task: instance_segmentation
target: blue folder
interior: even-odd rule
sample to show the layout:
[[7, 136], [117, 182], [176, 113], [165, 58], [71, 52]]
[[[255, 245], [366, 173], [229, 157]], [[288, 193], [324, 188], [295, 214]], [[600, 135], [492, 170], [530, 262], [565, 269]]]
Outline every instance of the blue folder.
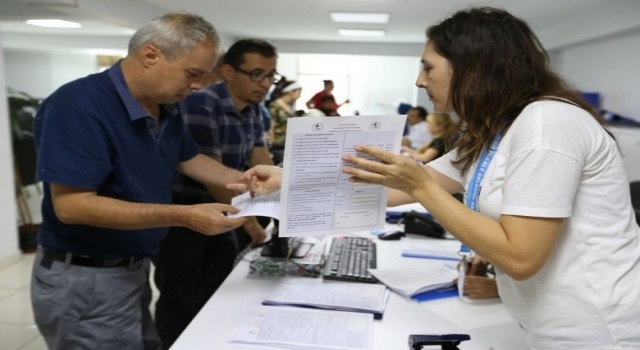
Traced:
[[423, 302], [431, 300], [435, 300], [445, 298], [454, 297], [458, 297], [458, 290], [456, 285], [451, 287], [438, 289], [430, 291], [425, 292], [412, 297], [410, 298], [419, 302]]

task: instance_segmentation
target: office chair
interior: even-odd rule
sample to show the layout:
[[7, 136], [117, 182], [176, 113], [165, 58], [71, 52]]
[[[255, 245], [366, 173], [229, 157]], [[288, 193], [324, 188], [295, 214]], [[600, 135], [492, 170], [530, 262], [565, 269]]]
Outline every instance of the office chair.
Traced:
[[636, 181], [632, 181], [630, 184], [631, 201], [635, 212], [636, 217], [636, 221], [640, 226], [640, 180]]

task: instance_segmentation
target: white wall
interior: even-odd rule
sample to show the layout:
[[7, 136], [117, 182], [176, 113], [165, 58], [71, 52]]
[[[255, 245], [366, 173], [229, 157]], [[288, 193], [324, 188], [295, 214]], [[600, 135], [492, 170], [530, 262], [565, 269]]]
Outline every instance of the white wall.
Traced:
[[41, 52], [4, 50], [6, 73], [6, 86], [26, 93], [35, 97], [46, 97], [51, 91], [51, 74], [52, 68], [49, 54]]
[[[570, 81], [578, 90], [601, 93], [601, 108], [640, 122], [640, 30], [633, 31], [606, 37], [566, 47], [553, 55], [555, 69]], [[622, 154], [629, 181], [640, 180], [640, 128], [628, 127], [612, 127]]]
[[392, 106], [390, 113], [395, 113], [400, 102], [416, 104], [417, 89], [414, 84], [420, 61], [420, 57], [394, 56], [353, 56], [351, 62], [349, 97], [352, 102], [351, 108], [360, 110], [367, 114], [374, 114], [374, 112], [367, 113], [368, 110], [376, 111], [379, 107]]
[[[14, 188], [13, 163], [8, 113], [7, 99], [5, 89], [0, 89], [0, 165], [0, 190], [0, 203], [2, 203], [0, 210], [0, 267], [10, 263], [19, 259], [17, 224], [17, 208]], [[0, 54], [0, 88], [5, 86], [5, 67], [3, 55]]]
[[602, 108], [623, 116], [640, 121], [640, 30], [620, 34], [563, 48], [554, 55], [554, 67], [580, 90], [591, 92], [600, 92]]
[[95, 55], [89, 54], [79, 54], [56, 52], [43, 52], [16, 50], [4, 50], [6, 71], [6, 86], [25, 92], [34, 97], [39, 98], [45, 98], [62, 85], [68, 82], [95, 72], [97, 71], [97, 63]]
[[87, 54], [75, 54], [55, 53], [51, 55], [51, 81], [50, 90], [52, 92], [59, 87], [73, 80], [80, 78], [98, 71], [98, 63], [95, 55]]
[[640, 181], [640, 128], [611, 127], [610, 129], [615, 135], [623, 158], [623, 162], [626, 170], [627, 177], [629, 181]]

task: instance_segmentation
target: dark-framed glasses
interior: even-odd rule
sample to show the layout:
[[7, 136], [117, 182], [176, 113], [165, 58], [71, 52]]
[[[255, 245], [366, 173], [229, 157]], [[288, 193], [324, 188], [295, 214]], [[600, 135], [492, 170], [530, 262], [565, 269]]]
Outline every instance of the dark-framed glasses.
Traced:
[[277, 83], [281, 79], [281, 75], [274, 71], [269, 73], [261, 71], [247, 71], [240, 68], [234, 67], [234, 71], [235, 70], [248, 76], [253, 82], [260, 83], [265, 79], [269, 79], [269, 81], [273, 83]]

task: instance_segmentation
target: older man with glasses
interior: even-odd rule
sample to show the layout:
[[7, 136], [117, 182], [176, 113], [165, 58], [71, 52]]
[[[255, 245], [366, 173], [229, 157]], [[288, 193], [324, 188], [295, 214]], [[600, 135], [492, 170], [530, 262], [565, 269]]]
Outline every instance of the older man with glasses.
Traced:
[[[277, 56], [276, 49], [264, 40], [240, 40], [232, 45], [223, 56], [223, 63], [220, 68], [222, 80], [207, 86], [182, 101], [180, 106], [185, 122], [199, 147], [200, 152], [229, 167], [242, 171], [259, 164], [273, 164], [265, 142], [265, 135], [260, 105], [274, 82], [279, 77], [276, 71]], [[156, 320], [158, 331], [165, 347], [169, 348], [232, 270], [235, 259], [242, 248], [261, 244], [266, 237], [265, 231], [256, 218], [249, 218], [241, 228], [217, 236], [207, 237], [182, 227], [172, 227], [161, 247], [160, 253], [154, 261], [156, 265], [155, 280], [161, 294], [156, 306]], [[231, 191], [218, 189], [208, 189], [186, 176], [178, 176], [174, 182], [173, 191], [173, 201], [177, 204], [186, 204], [215, 202], [228, 203], [235, 194]]]

